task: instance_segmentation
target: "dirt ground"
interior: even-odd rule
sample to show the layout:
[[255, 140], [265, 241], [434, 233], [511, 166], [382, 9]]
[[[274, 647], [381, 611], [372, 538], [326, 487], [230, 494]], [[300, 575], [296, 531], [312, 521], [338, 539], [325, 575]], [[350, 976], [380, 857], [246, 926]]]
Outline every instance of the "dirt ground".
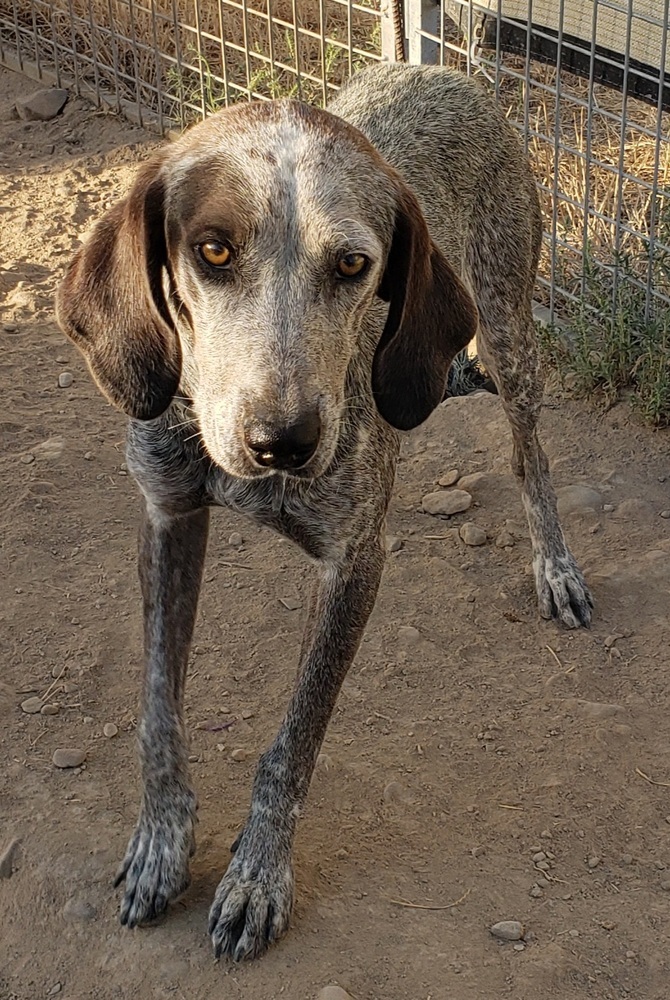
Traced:
[[[118, 892], [111, 885], [139, 806], [135, 730], [140, 673], [141, 619], [134, 558], [139, 500], [123, 465], [124, 420], [99, 397], [80, 358], [55, 327], [51, 294], [85, 228], [124, 188], [155, 138], [74, 98], [53, 123], [23, 123], [8, 114], [14, 99], [37, 88], [32, 82], [4, 71], [0, 74], [1, 342], [1, 500], [0, 851], [21, 840], [0, 881], [0, 998], [178, 998], [314, 998], [327, 983], [338, 983], [356, 1000], [544, 1000], [548, 997], [668, 1000], [670, 969], [670, 626], [670, 520], [659, 515], [670, 507], [668, 436], [638, 426], [623, 404], [607, 412], [549, 395], [542, 431], [558, 487], [588, 484], [601, 498], [564, 516], [565, 529], [595, 593], [597, 607], [592, 630], [567, 633], [537, 617], [522, 506], [509, 466], [510, 437], [497, 398], [485, 394], [449, 401], [405, 443], [389, 525], [403, 546], [390, 556], [377, 606], [327, 736], [296, 844], [298, 896], [291, 932], [258, 963], [239, 967], [213, 961], [206, 932], [207, 910], [248, 805], [255, 759], [278, 727], [294, 674], [311, 571], [297, 550], [223, 510], [216, 514], [187, 693], [193, 771], [201, 803], [192, 887], [159, 925], [129, 933], [117, 923]], [[451, 468], [475, 474], [472, 510], [447, 522], [421, 513], [421, 497]], [[502, 918], [521, 920], [527, 929], [523, 946], [496, 941], [487, 928]], [[488, 544], [468, 549], [456, 529], [470, 519], [488, 531]], [[58, 748], [85, 750], [81, 769], [58, 770], [51, 759]], [[20, 707], [27, 698], [42, 695], [58, 714], [28, 714]], [[512, 533], [514, 546], [495, 546], [503, 528]], [[68, 388], [57, 385], [64, 370], [75, 376]], [[230, 757], [240, 747], [250, 754], [242, 763]]]

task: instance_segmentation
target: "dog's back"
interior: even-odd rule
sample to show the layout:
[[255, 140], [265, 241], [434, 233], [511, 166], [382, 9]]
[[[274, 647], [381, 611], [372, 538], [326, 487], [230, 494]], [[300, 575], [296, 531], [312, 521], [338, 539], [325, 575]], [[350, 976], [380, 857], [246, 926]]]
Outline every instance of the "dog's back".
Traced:
[[420, 203], [433, 238], [457, 269], [463, 269], [464, 246], [469, 239], [477, 240], [480, 227], [499, 230], [501, 240], [509, 240], [521, 254], [531, 287], [534, 279], [541, 236], [541, 214], [533, 176], [518, 133], [480, 84], [444, 67], [393, 65], [379, 65], [357, 74], [330, 105], [330, 110], [360, 129], [411, 186]]

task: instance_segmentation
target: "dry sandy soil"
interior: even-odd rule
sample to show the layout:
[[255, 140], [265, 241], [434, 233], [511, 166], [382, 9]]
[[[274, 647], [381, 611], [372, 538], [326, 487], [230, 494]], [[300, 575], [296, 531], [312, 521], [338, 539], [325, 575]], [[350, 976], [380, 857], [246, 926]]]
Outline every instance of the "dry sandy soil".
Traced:
[[[9, 116], [11, 102], [36, 85], [3, 71], [0, 157], [2, 268], [1, 514], [0, 853], [16, 837], [21, 841], [0, 882], [0, 998], [235, 998], [311, 1000], [328, 983], [339, 983], [357, 1000], [544, 1000], [548, 997], [666, 1000], [670, 992], [670, 679], [669, 665], [670, 537], [668, 436], [637, 426], [623, 405], [604, 413], [559, 397], [548, 396], [542, 431], [558, 487], [586, 483], [603, 501], [565, 515], [565, 529], [593, 587], [597, 603], [593, 629], [571, 634], [537, 618], [521, 504], [507, 461], [511, 443], [497, 398], [485, 394], [447, 402], [406, 444], [390, 518], [390, 531], [404, 543], [388, 560], [380, 598], [329, 731], [296, 843], [298, 899], [291, 932], [258, 963], [241, 967], [214, 963], [205, 929], [208, 906], [246, 812], [255, 759], [278, 725], [293, 680], [311, 570], [290, 546], [221, 510], [215, 519], [187, 695], [194, 775], [200, 797], [199, 840], [192, 887], [159, 925], [130, 933], [119, 926], [112, 879], [135, 819], [138, 797], [135, 737], [142, 628], [134, 557], [139, 502], [123, 463], [124, 420], [99, 397], [80, 359], [54, 326], [52, 299], [54, 285], [87, 226], [125, 187], [155, 138], [74, 98], [53, 123], [22, 123]], [[448, 522], [420, 513], [421, 498], [451, 468], [482, 475], [472, 488], [475, 506]], [[488, 927], [507, 918], [523, 921], [527, 932], [523, 948], [494, 940]], [[51, 762], [57, 748], [79, 748], [88, 755], [81, 770], [58, 770]], [[488, 544], [467, 549], [456, 530], [468, 518], [488, 531]], [[60, 709], [55, 715], [25, 714], [20, 704], [42, 694]], [[506, 526], [516, 541], [499, 549], [494, 540]], [[532, 859], [544, 851], [550, 867], [545, 875]], [[57, 387], [65, 369], [75, 376], [70, 388]], [[295, 598], [302, 606], [288, 611], [279, 598]], [[238, 747], [249, 752], [243, 763], [230, 758]], [[102, 733], [109, 722], [119, 728], [112, 739]]]

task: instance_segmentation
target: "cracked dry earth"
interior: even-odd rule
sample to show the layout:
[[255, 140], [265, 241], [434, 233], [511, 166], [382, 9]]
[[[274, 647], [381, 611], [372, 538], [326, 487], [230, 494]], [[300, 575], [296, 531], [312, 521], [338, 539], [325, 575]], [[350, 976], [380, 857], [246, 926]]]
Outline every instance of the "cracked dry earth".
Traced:
[[[113, 877], [134, 822], [139, 798], [135, 737], [142, 628], [134, 558], [139, 502], [123, 464], [124, 420], [99, 397], [79, 357], [54, 326], [54, 285], [88, 225], [123, 191], [155, 138], [74, 98], [53, 122], [24, 123], [10, 117], [10, 106], [37, 85], [3, 70], [0, 74], [1, 296], [1, 506], [0, 853], [20, 841], [0, 867], [0, 998], [71, 998], [312, 1000], [327, 984], [337, 984], [356, 1000], [578, 1000], [667, 1000], [670, 990], [670, 676], [669, 666], [670, 548], [668, 435], [637, 426], [624, 404], [607, 411], [548, 395], [542, 434], [562, 496], [566, 531], [598, 602], [592, 630], [569, 633], [537, 618], [521, 501], [509, 468], [510, 436], [497, 398], [485, 394], [447, 402], [406, 443], [389, 520], [394, 544], [375, 611], [328, 733], [296, 844], [297, 904], [290, 933], [259, 962], [241, 967], [213, 963], [206, 928], [208, 907], [247, 808], [255, 761], [279, 724], [295, 671], [312, 570], [289, 545], [222, 510], [214, 523], [187, 693], [193, 773], [201, 802], [193, 885], [159, 925], [130, 932], [119, 927]], [[451, 469], [468, 476], [473, 507], [448, 521], [421, 512], [421, 499]], [[488, 929], [499, 919], [524, 923], [524, 942], [499, 942]], [[457, 530], [467, 520], [487, 532], [485, 545], [465, 546]], [[55, 768], [55, 750], [80, 750], [87, 756], [81, 768]], [[27, 714], [21, 703], [43, 695], [56, 714]], [[583, 493], [563, 489], [577, 484], [597, 491], [586, 506]]]

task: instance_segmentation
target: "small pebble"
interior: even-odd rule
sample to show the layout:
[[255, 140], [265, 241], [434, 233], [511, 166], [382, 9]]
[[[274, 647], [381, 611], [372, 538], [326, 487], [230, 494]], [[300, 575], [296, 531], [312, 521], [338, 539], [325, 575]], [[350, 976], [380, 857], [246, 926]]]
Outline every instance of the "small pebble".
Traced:
[[69, 899], [66, 903], [63, 909], [63, 916], [70, 920], [87, 921], [91, 920], [96, 916], [97, 910], [92, 904], [85, 900]]
[[484, 846], [480, 845], [471, 848], [471, 855], [476, 858], [483, 856], [486, 852]]
[[88, 461], [89, 461], [93, 460], [94, 456], [94, 452], [88, 451], [84, 453], [84, 459]]
[[548, 829], [546, 829], [541, 832], [540, 837], [543, 839], [552, 839], [553, 835], [551, 831]]
[[536, 866], [539, 869], [544, 872], [549, 871], [550, 867], [551, 867], [549, 861], [544, 860], [537, 863]]
[[59, 714], [60, 706], [56, 703], [49, 704], [45, 704], [41, 707], [40, 711], [42, 715], [47, 716], [53, 716]]
[[58, 380], [58, 386], [61, 388], [69, 388], [73, 383], [74, 379], [73, 374], [67, 371], [59, 373]]
[[634, 951], [630, 950], [626, 950], [626, 958], [630, 960], [636, 959], [637, 955]]
[[495, 543], [497, 548], [507, 548], [515, 546], [515, 539], [509, 531], [503, 530], [498, 535]]
[[542, 888], [536, 884], [530, 889], [530, 896], [534, 898], [542, 898], [543, 894]]
[[459, 534], [461, 539], [466, 545], [473, 546], [480, 546], [486, 543], [487, 539], [486, 532], [481, 528], [472, 522], [465, 522], [460, 528]]
[[600, 863], [600, 858], [596, 856], [593, 856], [588, 859], [587, 864], [590, 869], [596, 868]]
[[15, 323], [7, 322], [3, 324], [3, 331], [10, 333], [14, 333], [18, 331], [18, 327]]
[[664, 509], [664, 510], [660, 512], [660, 516], [665, 519], [670, 519], [670, 509]]
[[625, 865], [630, 865], [633, 861], [633, 855], [629, 853], [624, 853], [621, 858], [621, 862]]
[[118, 734], [118, 727], [113, 723], [106, 723], [103, 727], [103, 732], [104, 736], [110, 739], [114, 737]]
[[351, 996], [342, 988], [336, 985], [329, 985], [318, 991], [317, 1000], [352, 1000]]
[[419, 630], [413, 626], [400, 626], [398, 630], [398, 641], [404, 645], [411, 645], [417, 643], [421, 637]]
[[549, 888], [551, 884], [550, 881], [542, 876], [541, 876], [536, 879], [536, 884], [542, 888], [545, 889]]
[[229, 545], [233, 547], [238, 548], [243, 545], [243, 536], [238, 532], [233, 532], [229, 537], [228, 541]]
[[0, 879], [8, 879], [12, 876], [17, 853], [20, 842], [18, 838], [13, 838], [0, 854]]
[[546, 860], [547, 856], [545, 852], [540, 850], [534, 854], [532, 858], [533, 862], [538, 863], [542, 861]]
[[609, 513], [613, 512], [615, 510], [615, 506], [612, 504], [607, 503], [603, 505], [603, 511]]
[[28, 714], [35, 714], [40, 713], [42, 706], [42, 699], [38, 696], [32, 696], [20, 703], [22, 711]]
[[570, 937], [575, 938], [579, 937], [579, 931], [576, 929], [572, 929], [568, 932]]
[[199, 761], [199, 756], [196, 754], [190, 754], [188, 757], [188, 761], [191, 763], [195, 763]]
[[47, 996], [55, 996], [59, 994], [62, 990], [62, 985], [60, 982], [56, 982], [51, 988], [48, 992]]
[[666, 880], [660, 883], [661, 888], [665, 891], [670, 891], [670, 881]]
[[492, 925], [489, 929], [492, 935], [502, 940], [513, 941], [521, 940], [524, 936], [524, 925], [518, 921], [514, 920], [503, 920]]
[[291, 611], [297, 610], [301, 608], [301, 603], [298, 599], [290, 597], [284, 598], [279, 598], [280, 603], [288, 610]]
[[448, 488], [456, 483], [460, 477], [458, 469], [452, 469], [439, 478], [438, 481], [439, 486]]
[[399, 551], [403, 548], [404, 543], [402, 539], [397, 537], [389, 536], [387, 539], [387, 551], [390, 553], [395, 553]]
[[86, 760], [86, 751], [78, 749], [57, 749], [54, 753], [52, 759], [53, 763], [56, 767], [62, 769], [77, 768]]
[[241, 712], [241, 716], [242, 720], [248, 720], [254, 718], [254, 712], [250, 710], [246, 710]]
[[35, 461], [35, 457], [33, 453], [27, 452], [21, 456], [20, 462], [27, 465], [31, 464]]
[[231, 759], [237, 762], [242, 762], [246, 760], [248, 756], [247, 750], [243, 748], [237, 748], [231, 752]]
[[525, 950], [525, 944], [521, 942], [520, 942], [513, 944], [513, 949], [518, 952]]
[[666, 869], [666, 866], [664, 862], [660, 860], [654, 860], [654, 865], [656, 869], [662, 871]]
[[89, 716], [84, 716], [82, 721], [86, 724], [90, 724], [94, 722], [94, 721], [93, 717]]

